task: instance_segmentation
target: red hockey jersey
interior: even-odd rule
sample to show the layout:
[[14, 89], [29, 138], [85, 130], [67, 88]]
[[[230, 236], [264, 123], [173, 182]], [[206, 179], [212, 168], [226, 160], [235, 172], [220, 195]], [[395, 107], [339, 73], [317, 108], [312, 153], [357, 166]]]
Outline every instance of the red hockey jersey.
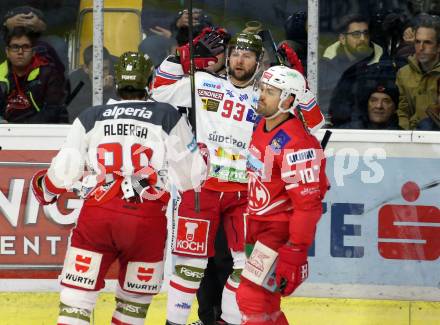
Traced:
[[265, 129], [265, 119], [261, 120], [256, 127], [251, 140], [247, 162], [247, 168], [249, 175], [248, 196], [249, 200], [248, 207], [249, 218], [258, 220], [285, 221], [289, 220], [291, 225], [295, 225], [295, 229], [291, 228], [291, 240], [297, 243], [302, 242], [304, 237], [300, 232], [305, 227], [314, 233], [314, 228], [322, 213], [322, 200], [327, 190], [328, 183], [325, 171], [326, 160], [319, 142], [303, 125], [299, 119], [292, 117], [267, 133]]

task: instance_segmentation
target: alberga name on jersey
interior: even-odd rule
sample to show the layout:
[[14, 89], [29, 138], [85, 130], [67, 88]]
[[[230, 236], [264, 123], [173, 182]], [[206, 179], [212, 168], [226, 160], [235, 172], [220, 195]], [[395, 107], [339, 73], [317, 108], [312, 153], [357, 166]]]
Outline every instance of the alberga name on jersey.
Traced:
[[168, 104], [147, 101], [120, 101], [110, 105], [106, 105], [88, 108], [75, 120], [62, 148], [53, 161], [47, 175], [56, 187], [69, 189], [76, 182], [82, 178], [86, 166], [94, 174], [105, 178], [105, 182], [110, 182], [119, 177], [130, 180], [133, 175], [149, 177], [147, 175], [138, 175], [138, 171], [144, 171], [147, 167], [159, 174], [157, 186], [166, 190], [169, 179], [176, 185], [179, 190], [187, 190], [199, 185], [206, 172], [206, 167], [202, 157], [199, 153], [191, 130], [185, 118], [181, 116], [175, 108]]

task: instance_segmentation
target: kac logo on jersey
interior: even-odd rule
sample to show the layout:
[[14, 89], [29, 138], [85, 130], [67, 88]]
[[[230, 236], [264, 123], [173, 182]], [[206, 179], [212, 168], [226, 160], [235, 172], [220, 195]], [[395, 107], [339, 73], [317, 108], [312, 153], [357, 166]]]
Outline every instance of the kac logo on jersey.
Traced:
[[246, 94], [240, 94], [239, 96], [239, 100], [242, 101], [244, 101], [248, 99], [248, 95]]
[[267, 207], [270, 201], [270, 194], [268, 190], [257, 176], [257, 175], [251, 172], [250, 174], [249, 172], [248, 194], [249, 199], [248, 204], [249, 209], [253, 211], [260, 211]]
[[279, 130], [275, 135], [270, 141], [269, 145], [272, 150], [273, 151], [278, 154], [279, 152], [291, 139], [283, 130]]
[[226, 95], [230, 97], [230, 98], [234, 98], [234, 94], [233, 94], [232, 90], [228, 89], [226, 89]]

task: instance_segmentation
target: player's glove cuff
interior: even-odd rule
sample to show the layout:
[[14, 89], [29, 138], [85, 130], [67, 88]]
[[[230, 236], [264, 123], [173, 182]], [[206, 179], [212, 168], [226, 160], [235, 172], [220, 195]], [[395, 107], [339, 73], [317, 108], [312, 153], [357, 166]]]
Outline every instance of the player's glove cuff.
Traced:
[[303, 245], [290, 245], [286, 244], [278, 250], [278, 260], [275, 272], [276, 276], [276, 283], [280, 290], [281, 295], [286, 296], [291, 295], [299, 285], [307, 279], [308, 275], [307, 248]]
[[277, 51], [283, 59], [285, 61], [289, 63], [291, 67], [299, 72], [304, 75], [305, 71], [302, 63], [294, 49], [287, 44], [287, 43], [283, 42], [283, 43], [279, 45]]
[[38, 202], [42, 205], [47, 205], [56, 202], [57, 196], [54, 194], [48, 192], [44, 187], [44, 179], [46, 175], [47, 170], [39, 170], [32, 178], [31, 183], [31, 187], [32, 191]]

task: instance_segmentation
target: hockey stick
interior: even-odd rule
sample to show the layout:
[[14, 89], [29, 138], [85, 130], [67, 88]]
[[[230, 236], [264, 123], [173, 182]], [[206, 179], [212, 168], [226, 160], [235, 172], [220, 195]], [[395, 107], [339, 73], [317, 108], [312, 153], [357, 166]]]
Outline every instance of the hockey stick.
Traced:
[[65, 105], [68, 106], [73, 100], [77, 95], [84, 85], [84, 82], [82, 81], [80, 81], [70, 94], [67, 97], [65, 101]]
[[[193, 35], [193, 5], [192, 0], [188, 0], [188, 20], [189, 18], [188, 27], [189, 52], [190, 54], [190, 74], [191, 94], [191, 98], [190, 123], [194, 130], [194, 135], [197, 142], [197, 131], [196, 114], [195, 91], [195, 76], [194, 72], [195, 72], [194, 58]], [[194, 203], [195, 207], [195, 212], [198, 213], [200, 212], [200, 193], [196, 188], [195, 193], [195, 199]]]
[[277, 50], [277, 48], [270, 30], [262, 30], [258, 32], [258, 34], [262, 39], [263, 43], [263, 48], [267, 50], [269, 55], [269, 58], [271, 58], [273, 64], [276, 65], [285, 65], [280, 55]]
[[[268, 49], [269, 53], [273, 58], [276, 65], [285, 65], [282, 59], [280, 54], [278, 52], [277, 47], [270, 31], [271, 30], [261, 30], [258, 34], [262, 39], [264, 48]], [[330, 130], [327, 129], [321, 142], [321, 146], [324, 150], [332, 134]], [[307, 125], [301, 110], [297, 105], [296, 109], [299, 118], [306, 127]]]
[[[270, 30], [263, 30], [257, 33], [262, 39], [263, 43], [263, 47], [268, 50], [270, 56], [271, 54], [272, 57], [274, 66], [275, 65], [285, 65], [283, 60], [278, 52], [278, 50]], [[298, 113], [298, 117], [304, 125], [307, 128], [307, 124], [302, 113], [301, 109], [297, 106], [295, 109]]]
[[323, 138], [320, 143], [323, 150], [325, 150], [326, 147], [332, 134], [332, 131], [328, 130], [326, 130]]

